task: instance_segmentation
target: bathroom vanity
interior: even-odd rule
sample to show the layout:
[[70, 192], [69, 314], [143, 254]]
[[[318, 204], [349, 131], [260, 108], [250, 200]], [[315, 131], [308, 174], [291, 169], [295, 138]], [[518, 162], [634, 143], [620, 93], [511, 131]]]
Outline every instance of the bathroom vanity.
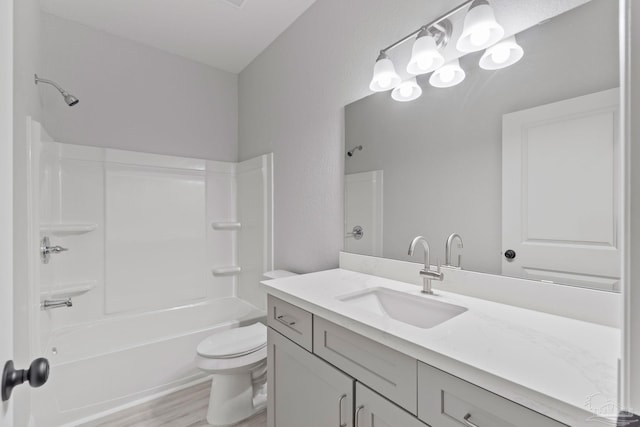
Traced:
[[268, 295], [269, 427], [330, 426], [367, 426], [497, 427], [589, 426], [616, 402], [619, 331], [613, 328], [442, 291], [433, 296], [423, 296], [415, 285], [341, 269], [263, 282]]

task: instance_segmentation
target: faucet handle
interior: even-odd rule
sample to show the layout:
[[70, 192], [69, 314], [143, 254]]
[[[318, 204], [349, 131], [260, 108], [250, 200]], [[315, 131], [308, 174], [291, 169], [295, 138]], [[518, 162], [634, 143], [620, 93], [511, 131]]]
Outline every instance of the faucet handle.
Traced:
[[437, 280], [442, 281], [444, 278], [444, 273], [441, 272], [441, 263], [439, 258], [437, 258], [437, 267], [436, 278]]

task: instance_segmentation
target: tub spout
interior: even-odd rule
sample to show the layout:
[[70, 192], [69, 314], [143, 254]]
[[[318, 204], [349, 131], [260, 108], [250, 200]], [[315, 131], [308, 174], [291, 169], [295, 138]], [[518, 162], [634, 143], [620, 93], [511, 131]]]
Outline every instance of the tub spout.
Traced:
[[64, 308], [72, 307], [73, 305], [71, 298], [66, 298], [68, 299], [52, 300], [44, 300], [41, 304], [41, 309], [44, 310], [48, 310], [52, 309], [66, 307]]

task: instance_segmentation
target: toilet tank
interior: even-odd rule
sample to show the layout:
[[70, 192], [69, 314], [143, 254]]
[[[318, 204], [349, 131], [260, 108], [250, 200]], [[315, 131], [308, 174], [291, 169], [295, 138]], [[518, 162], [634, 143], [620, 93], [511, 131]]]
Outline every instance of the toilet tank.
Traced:
[[263, 275], [263, 280], [279, 279], [282, 278], [299, 275], [295, 273], [285, 270], [273, 270], [271, 271], [265, 272]]

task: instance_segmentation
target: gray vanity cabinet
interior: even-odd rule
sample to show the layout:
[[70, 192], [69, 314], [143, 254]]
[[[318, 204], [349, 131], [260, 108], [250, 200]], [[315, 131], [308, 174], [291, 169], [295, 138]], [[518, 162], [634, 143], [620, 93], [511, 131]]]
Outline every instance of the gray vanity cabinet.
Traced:
[[302, 427], [353, 426], [353, 401], [354, 380], [350, 377], [328, 364], [270, 328], [268, 332], [268, 394], [269, 398], [268, 427]]
[[566, 425], [406, 355], [279, 299], [269, 296], [268, 301], [268, 427], [540, 427], [567, 427]]
[[429, 427], [414, 416], [359, 383], [356, 383], [356, 411], [354, 427]]

